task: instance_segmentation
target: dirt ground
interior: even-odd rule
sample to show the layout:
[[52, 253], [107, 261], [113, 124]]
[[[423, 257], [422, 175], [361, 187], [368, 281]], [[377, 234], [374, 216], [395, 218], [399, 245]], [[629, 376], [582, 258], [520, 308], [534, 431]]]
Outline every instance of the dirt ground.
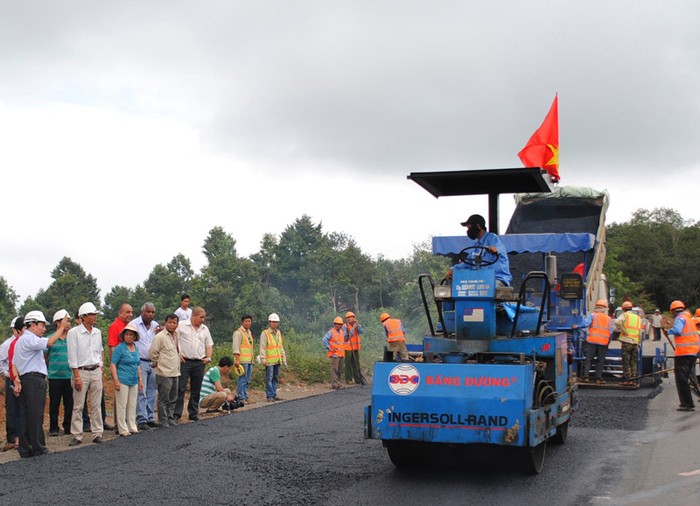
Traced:
[[[280, 384], [278, 388], [278, 395], [282, 402], [333, 392], [329, 384], [307, 384], [299, 382], [290, 382], [284, 384]], [[89, 443], [91, 438], [89, 434], [84, 434], [83, 445], [69, 448], [68, 444], [71, 439], [71, 435], [48, 436], [49, 423], [48, 410], [49, 405], [47, 396], [46, 410], [44, 424], [47, 448], [52, 452], [60, 452], [82, 447]], [[247, 405], [230, 413], [221, 412], [208, 414], [203, 411], [200, 412], [200, 419], [207, 419], [219, 416], [231, 416], [238, 412], [264, 407], [268, 405], [264, 391], [254, 389], [249, 391], [250, 395], [250, 400]], [[113, 398], [114, 391], [112, 379], [104, 381], [105, 398], [108, 414], [113, 412]], [[4, 447], [5, 437], [5, 400], [3, 387], [0, 397], [0, 426], [2, 430], [0, 437]], [[20, 459], [18, 452], [14, 450], [0, 453], [0, 464]], [[111, 430], [103, 433], [104, 439], [109, 440], [119, 437]], [[184, 416], [179, 423], [192, 423]], [[63, 419], [62, 407], [59, 416], [59, 425]], [[114, 423], [112, 417], [108, 415], [107, 422]], [[235, 388], [235, 384], [229, 385]]]

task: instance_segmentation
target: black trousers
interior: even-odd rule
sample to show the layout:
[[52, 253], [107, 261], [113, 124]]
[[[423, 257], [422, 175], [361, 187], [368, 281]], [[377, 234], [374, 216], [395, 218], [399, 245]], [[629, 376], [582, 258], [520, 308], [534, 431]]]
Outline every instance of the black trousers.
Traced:
[[59, 430], [59, 409], [62, 401], [64, 408], [63, 422], [62, 426], [66, 434], [70, 434], [72, 412], [73, 410], [73, 391], [70, 379], [49, 379], [49, 417], [50, 419], [49, 430]]
[[179, 377], [178, 390], [178, 397], [175, 405], [174, 414], [174, 418], [177, 420], [182, 416], [184, 408], [184, 399], [188, 381], [189, 379], [190, 387], [190, 395], [188, 405], [188, 411], [189, 419], [193, 419], [198, 417], [200, 395], [202, 383], [205, 372], [205, 364], [200, 360], [186, 360], [180, 364], [181, 377]]
[[689, 355], [685, 356], [676, 356], [674, 359], [674, 372], [677, 391], [681, 407], [694, 407], [694, 403], [691, 391], [690, 382], [690, 375], [695, 373], [695, 364], [697, 359], [697, 355]]
[[11, 380], [9, 378], [5, 378], [6, 383], [5, 388], [6, 427], [7, 443], [14, 443], [18, 435], [19, 418], [20, 414], [19, 405], [19, 399], [15, 396]]
[[595, 376], [597, 380], [603, 379], [602, 377], [607, 351], [607, 346], [595, 344], [595, 343], [586, 342], [586, 355], [584, 363], [584, 367], [582, 373], [582, 378], [588, 378], [593, 359], [595, 357], [597, 357], [596, 366], [596, 371]]
[[41, 455], [47, 452], [43, 427], [47, 388], [45, 376], [33, 373], [28, 373], [21, 376], [22, 389], [19, 397], [20, 408], [19, 452], [21, 457], [29, 457]]

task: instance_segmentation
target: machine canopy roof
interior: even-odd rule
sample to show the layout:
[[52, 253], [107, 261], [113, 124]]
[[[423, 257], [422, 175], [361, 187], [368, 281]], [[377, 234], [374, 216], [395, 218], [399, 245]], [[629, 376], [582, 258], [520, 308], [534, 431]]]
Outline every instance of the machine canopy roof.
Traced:
[[406, 177], [414, 181], [436, 197], [468, 195], [495, 195], [507, 193], [518, 193], [551, 192], [552, 189], [548, 181], [549, 177], [545, 171], [539, 168], [512, 168], [510, 169], [499, 169], [432, 172], [413, 172]]
[[[591, 251], [595, 246], [595, 235], [588, 233], [561, 233], [551, 234], [543, 233], [541, 234], [512, 234], [500, 236], [508, 253], [540, 252], [544, 253], [553, 252], [558, 253]], [[477, 243], [466, 236], [445, 236], [443, 237], [433, 237], [433, 254], [440, 255], [457, 255], [463, 249]]]

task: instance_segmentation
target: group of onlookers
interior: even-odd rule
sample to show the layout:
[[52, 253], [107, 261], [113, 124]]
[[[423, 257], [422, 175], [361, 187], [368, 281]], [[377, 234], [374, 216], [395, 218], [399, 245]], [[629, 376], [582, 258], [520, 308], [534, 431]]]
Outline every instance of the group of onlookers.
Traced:
[[[74, 326], [70, 314], [64, 308], [55, 313], [52, 321], [56, 331], [44, 338], [49, 322], [41, 311], [32, 311], [11, 321], [12, 336], [0, 346], [0, 374], [6, 376], [5, 390], [7, 442], [2, 451], [17, 449], [23, 458], [48, 453], [43, 427], [47, 388], [49, 396], [49, 436], [59, 436], [60, 405], [64, 411], [62, 426], [64, 433], [72, 435], [69, 446], [81, 445], [84, 431], [91, 431], [93, 443], [103, 443], [103, 431], [113, 429], [123, 437], [154, 428], [166, 428], [177, 424], [183, 415], [186, 390], [189, 383], [188, 419], [198, 421], [200, 409], [211, 411], [239, 407], [249, 400], [248, 391], [254, 360], [266, 367], [266, 396], [268, 401], [276, 401], [280, 366], [287, 363], [278, 314], [272, 313], [268, 319], [268, 327], [260, 335], [259, 352], [254, 358], [251, 315], [243, 315], [241, 326], [233, 334], [233, 359], [223, 356], [216, 367], [205, 368], [212, 362], [213, 340], [205, 321], [207, 312], [201, 307], [189, 308], [190, 296], [183, 293], [180, 308], [165, 317], [163, 327], [155, 320], [156, 308], [150, 301], [143, 304], [138, 318], [128, 303], [120, 304], [117, 316], [109, 327], [107, 343], [114, 388], [114, 427], [106, 424], [103, 385], [104, 349], [101, 331], [96, 325], [98, 310], [92, 302], [83, 303], [77, 312]], [[227, 378], [232, 369], [238, 374], [237, 396], [223, 386], [222, 379]], [[156, 422], [156, 398], [158, 418]]]

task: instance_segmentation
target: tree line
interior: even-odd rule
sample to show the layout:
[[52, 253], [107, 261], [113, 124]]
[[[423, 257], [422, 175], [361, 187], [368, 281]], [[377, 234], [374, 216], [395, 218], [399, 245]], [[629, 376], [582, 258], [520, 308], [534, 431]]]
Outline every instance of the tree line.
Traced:
[[688, 308], [697, 308], [700, 303], [700, 223], [684, 219], [677, 211], [667, 208], [657, 208], [653, 210], [638, 209], [629, 221], [622, 223], [612, 223], [607, 230], [607, 256], [605, 269], [610, 285], [615, 288], [615, 294], [618, 305], [626, 298], [649, 311], [657, 308], [667, 312], [671, 302], [677, 299], [682, 300]]
[[[439, 282], [450, 263], [447, 258], [432, 256], [429, 242], [417, 245], [403, 259], [374, 258], [362, 251], [352, 237], [342, 233], [324, 231], [322, 225], [304, 214], [278, 234], [265, 233], [257, 252], [247, 257], [238, 255], [235, 239], [221, 227], [212, 227], [201, 248], [207, 262], [198, 273], [194, 271], [188, 258], [179, 253], [167, 263], [155, 265], [146, 279], [133, 287], [119, 285], [111, 287], [102, 300], [97, 280], [71, 258], [63, 257], [51, 273], [52, 282], [19, 304], [18, 297], [4, 277], [0, 276], [0, 321], [5, 329], [13, 317], [33, 309], [43, 310], [49, 319], [58, 309], [65, 308], [74, 313], [84, 301], [93, 301], [103, 313], [100, 323], [104, 330], [115, 317], [120, 303], [129, 302], [137, 312], [145, 301], [153, 302], [161, 319], [179, 306], [180, 293], [189, 293], [193, 304], [206, 307], [208, 324], [216, 342], [227, 342], [243, 314], [254, 315], [254, 334], [262, 331], [269, 313], [281, 314], [284, 330], [313, 345], [331, 324], [332, 318], [349, 310], [356, 313], [379, 349], [383, 343], [383, 333], [377, 317], [385, 309], [405, 321], [410, 341], [418, 341], [428, 330], [417, 282], [418, 274], [429, 273]], [[685, 220], [673, 209], [661, 208], [650, 211], [639, 209], [628, 222], [609, 224], [607, 231], [607, 257], [605, 271], [618, 303], [627, 298], [649, 311], [656, 307], [666, 310], [672, 300], [680, 299], [693, 309], [700, 304], [700, 223]]]
[[18, 313], [23, 314], [32, 309], [42, 310], [49, 319], [59, 309], [64, 308], [73, 313], [84, 301], [92, 301], [102, 310], [100, 325], [106, 327], [115, 318], [120, 304], [126, 301], [132, 305], [136, 315], [144, 301], [153, 302], [161, 319], [178, 307], [181, 293], [190, 294], [193, 305], [202, 306], [207, 310], [207, 322], [215, 342], [227, 342], [243, 314], [252, 314], [255, 334], [265, 327], [268, 314], [275, 312], [281, 315], [284, 331], [319, 336], [331, 325], [332, 318], [351, 310], [378, 335], [381, 330], [377, 315], [387, 308], [406, 320], [416, 337], [427, 329], [416, 281], [420, 273], [427, 272], [440, 279], [449, 264], [448, 259], [432, 256], [429, 244], [417, 245], [405, 259], [392, 260], [381, 256], [374, 258], [363, 252], [352, 237], [342, 233], [324, 231], [321, 223], [314, 223], [309, 216], [303, 214], [278, 235], [267, 233], [262, 238], [259, 251], [247, 257], [238, 255], [235, 239], [221, 227], [212, 227], [201, 248], [207, 262], [198, 273], [194, 271], [189, 258], [179, 253], [167, 263], [155, 265], [145, 280], [133, 287], [120, 285], [111, 287], [102, 301], [97, 279], [83, 269], [79, 263], [68, 257], [62, 258], [51, 273], [52, 282], [19, 304], [14, 290], [0, 276], [0, 320], [4, 326]]

